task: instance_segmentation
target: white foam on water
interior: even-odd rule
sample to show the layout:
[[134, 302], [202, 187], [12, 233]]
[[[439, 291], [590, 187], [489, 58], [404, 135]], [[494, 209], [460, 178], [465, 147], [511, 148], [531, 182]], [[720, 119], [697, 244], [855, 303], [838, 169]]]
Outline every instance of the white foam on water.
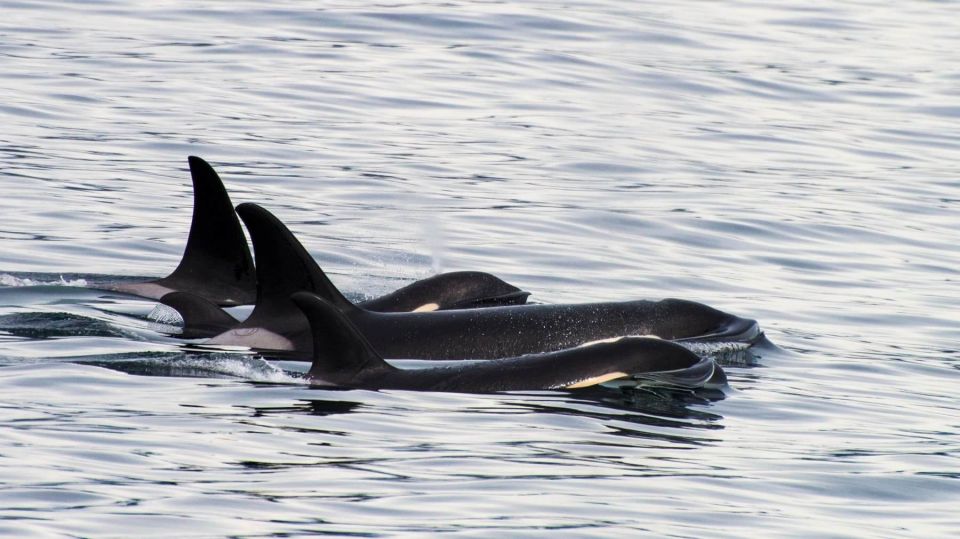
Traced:
[[750, 347], [751, 343], [735, 342], [677, 342], [682, 346], [695, 353], [702, 356], [707, 355], [714, 355], [727, 353], [744, 351]]
[[306, 382], [304, 378], [290, 373], [269, 361], [259, 357], [253, 356], [238, 357], [234, 355], [224, 354], [206, 354], [202, 355], [190, 355], [174, 359], [152, 359], [144, 360], [148, 363], [152, 362], [165, 369], [192, 370], [201, 371], [205, 373], [225, 375], [251, 381], [288, 384], [302, 384]]
[[59, 286], [82, 287], [86, 287], [88, 282], [84, 279], [78, 279], [68, 280], [60, 276], [59, 280], [45, 281], [22, 277], [18, 277], [8, 274], [0, 274], [0, 286], [11, 287], [46, 286]]
[[148, 319], [159, 324], [164, 325], [177, 326], [182, 327], [184, 323], [183, 317], [176, 309], [164, 304], [157, 304], [151, 312], [147, 316]]

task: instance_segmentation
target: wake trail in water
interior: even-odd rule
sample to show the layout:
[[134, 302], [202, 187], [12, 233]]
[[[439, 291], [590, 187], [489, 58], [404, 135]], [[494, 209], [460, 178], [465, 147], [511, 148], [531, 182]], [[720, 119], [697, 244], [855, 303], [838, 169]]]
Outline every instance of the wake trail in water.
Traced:
[[33, 279], [25, 277], [18, 277], [8, 274], [0, 274], [0, 286], [9, 287], [49, 286], [85, 287], [89, 285], [86, 280], [81, 278], [75, 279], [66, 279], [61, 275], [58, 280], [49, 281]]

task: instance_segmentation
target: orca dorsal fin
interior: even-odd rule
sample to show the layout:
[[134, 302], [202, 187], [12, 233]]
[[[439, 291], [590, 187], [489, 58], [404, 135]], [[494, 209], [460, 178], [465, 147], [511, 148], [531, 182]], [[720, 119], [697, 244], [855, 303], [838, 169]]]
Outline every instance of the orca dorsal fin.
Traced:
[[168, 276], [154, 282], [175, 291], [187, 292], [200, 296], [220, 305], [239, 305], [253, 303], [256, 298], [256, 273], [244, 233], [222, 181], [212, 167], [204, 159], [190, 155], [189, 160], [194, 193], [194, 203], [191, 226], [184, 254], [177, 268]]
[[309, 377], [314, 380], [344, 386], [359, 386], [363, 378], [395, 369], [384, 361], [369, 342], [349, 319], [337, 308], [321, 297], [310, 292], [297, 292], [290, 297], [307, 319], [311, 330], [313, 354]]
[[177, 291], [167, 294], [160, 298], [160, 302], [176, 310], [183, 319], [183, 332], [178, 336], [189, 339], [212, 337], [237, 326], [239, 322], [216, 304], [200, 296], [186, 292]]
[[267, 210], [256, 204], [245, 203], [238, 206], [236, 211], [247, 227], [253, 244], [257, 270], [257, 297], [256, 306], [245, 324], [262, 324], [269, 328], [272, 319], [296, 310], [291, 303], [290, 295], [300, 291], [307, 291], [318, 295], [344, 312], [359, 311], [333, 284], [302, 245], [282, 222]]

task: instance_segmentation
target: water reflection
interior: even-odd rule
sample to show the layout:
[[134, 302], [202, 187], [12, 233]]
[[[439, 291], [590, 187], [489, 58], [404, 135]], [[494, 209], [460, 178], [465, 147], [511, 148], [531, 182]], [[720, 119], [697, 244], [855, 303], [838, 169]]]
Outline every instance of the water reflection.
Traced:
[[[675, 431], [723, 429], [722, 415], [704, 410], [704, 406], [724, 398], [723, 392], [719, 390], [685, 390], [669, 388], [615, 389], [598, 388], [570, 394], [568, 400], [547, 404], [532, 402], [513, 402], [517, 406], [538, 413], [547, 413], [594, 419], [609, 425], [613, 434], [638, 438], [647, 438], [698, 444], [709, 441], [692, 433], [679, 434]], [[670, 429], [669, 435], [658, 429]]]
[[305, 400], [290, 406], [274, 406], [252, 407], [252, 413], [253, 417], [260, 417], [279, 414], [285, 415], [290, 414], [303, 414], [321, 416], [326, 416], [338, 414], [344, 414], [357, 411], [359, 407], [364, 406], [364, 403], [352, 401], [319, 399], [317, 400]]
[[107, 322], [95, 318], [62, 312], [22, 312], [5, 315], [0, 315], [0, 332], [17, 337], [34, 340], [42, 340], [63, 337], [74, 337], [78, 336], [93, 337], [124, 337], [128, 333]]

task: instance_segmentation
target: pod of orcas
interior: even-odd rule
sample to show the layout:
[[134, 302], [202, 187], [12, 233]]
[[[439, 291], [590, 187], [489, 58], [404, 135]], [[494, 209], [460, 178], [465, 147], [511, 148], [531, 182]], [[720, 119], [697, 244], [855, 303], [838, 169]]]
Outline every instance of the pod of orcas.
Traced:
[[[166, 294], [177, 291], [189, 293], [221, 306], [251, 305], [257, 301], [257, 276], [244, 232], [225, 187], [214, 169], [202, 158], [191, 156], [188, 160], [193, 185], [194, 201], [192, 220], [185, 251], [177, 268], [164, 278], [143, 282], [105, 284], [103, 288], [158, 300]], [[461, 308], [496, 305], [522, 304], [530, 294], [487, 273], [463, 271], [440, 274], [414, 283], [384, 296], [361, 303], [362, 308], [386, 312]]]
[[[725, 380], [721, 367], [692, 353], [683, 343], [735, 342], [750, 345], [763, 337], [757, 323], [695, 302], [676, 299], [569, 304], [527, 304], [528, 293], [488, 273], [468, 271], [439, 274], [413, 283], [381, 297], [355, 304], [345, 297], [286, 226], [265, 208], [251, 202], [234, 206], [217, 173], [204, 159], [189, 157], [194, 193], [193, 217], [184, 254], [178, 267], [165, 278], [142, 282], [107, 283], [98, 287], [158, 300], [178, 311], [184, 320], [182, 339], [206, 339], [202, 344], [209, 347], [242, 346], [271, 357], [312, 362], [307, 377], [313, 384], [349, 388], [474, 392], [576, 388], [666, 374], [675, 384], [693, 387]], [[398, 369], [384, 359], [463, 360], [423, 369]], [[235, 320], [223, 307], [252, 304], [254, 308], [244, 321]], [[250, 252], [240, 219], [250, 235], [254, 256]]]

